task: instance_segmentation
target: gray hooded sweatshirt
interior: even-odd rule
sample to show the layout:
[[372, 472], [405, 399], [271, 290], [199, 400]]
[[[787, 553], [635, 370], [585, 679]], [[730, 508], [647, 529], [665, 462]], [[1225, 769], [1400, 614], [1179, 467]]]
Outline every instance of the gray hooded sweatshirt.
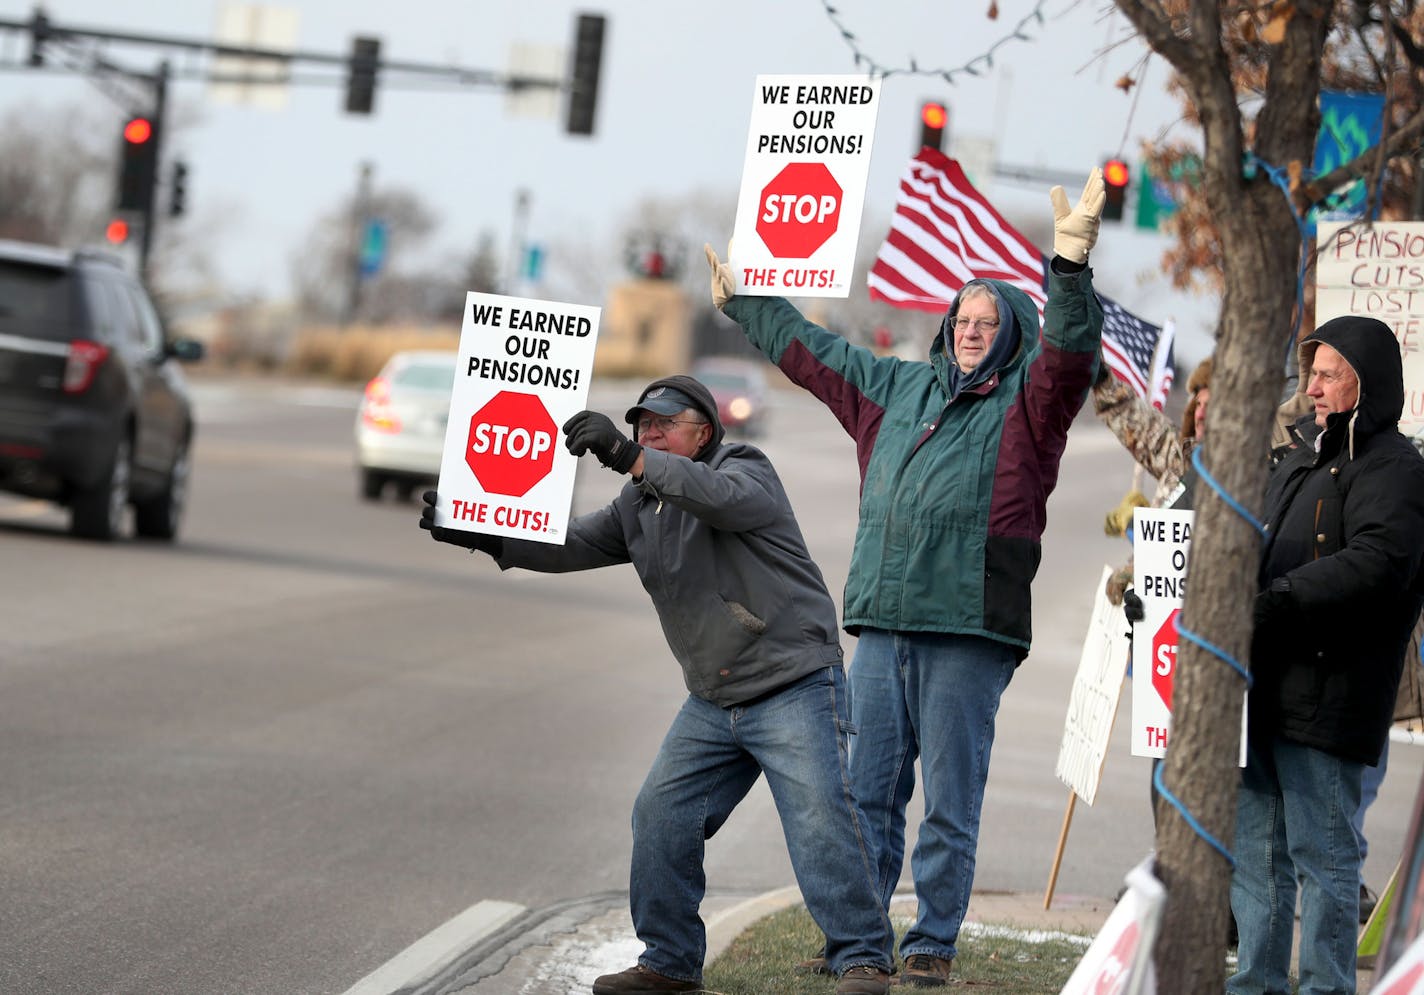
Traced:
[[[564, 546], [507, 539], [497, 562], [502, 569], [517, 567], [543, 572], [566, 572], [632, 562], [657, 611], [669, 646], [681, 666], [689, 693], [726, 708], [767, 695], [823, 667], [842, 663], [835, 608], [818, 566], [812, 560], [782, 484], [766, 455], [747, 443], [725, 443], [712, 394], [693, 378], [678, 376], [649, 383], [638, 400], [660, 385], [674, 387], [690, 396], [715, 427], [711, 441], [691, 459], [645, 448], [643, 480], [627, 482], [610, 505], [571, 521]], [[627, 413], [630, 425], [636, 417], [637, 405]]]

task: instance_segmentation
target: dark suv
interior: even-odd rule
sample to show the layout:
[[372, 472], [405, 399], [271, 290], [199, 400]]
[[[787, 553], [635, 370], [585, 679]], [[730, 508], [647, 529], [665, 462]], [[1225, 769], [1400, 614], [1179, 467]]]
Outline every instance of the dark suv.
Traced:
[[132, 504], [137, 535], [172, 540], [178, 531], [188, 483], [193, 417], [185, 381], [176, 361], [202, 358], [202, 344], [188, 340], [169, 341], [147, 292], [115, 259], [107, 254], [0, 240], [0, 490], [58, 502], [68, 507], [72, 534], [108, 540], [122, 532], [126, 507]]

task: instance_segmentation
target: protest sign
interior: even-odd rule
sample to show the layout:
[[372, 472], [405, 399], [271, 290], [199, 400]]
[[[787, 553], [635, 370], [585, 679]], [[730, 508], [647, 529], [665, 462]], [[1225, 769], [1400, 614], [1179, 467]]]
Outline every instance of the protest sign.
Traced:
[[560, 426], [586, 405], [600, 315], [599, 308], [471, 292], [467, 296], [438, 487], [437, 526], [558, 544], [563, 543], [571, 506], [576, 460], [562, 445]]
[[803, 76], [759, 75], [756, 80], [748, 143], [729, 261], [738, 294], [807, 297], [848, 297], [850, 289], [879, 98], [880, 79], [857, 75]]
[[1061, 991], [1061, 995], [1152, 995], [1157, 987], [1151, 952], [1161, 925], [1166, 891], [1152, 871], [1154, 857], [1150, 856], [1126, 875], [1126, 890]]
[[1362, 315], [1380, 319], [1392, 329], [1400, 346], [1403, 364], [1405, 401], [1399, 429], [1409, 436], [1424, 428], [1424, 222], [1375, 222], [1372, 227], [1321, 221], [1318, 232], [1317, 281], [1315, 314], [1317, 325], [1342, 315]]
[[1110, 602], [1105, 589], [1113, 568], [1105, 566], [1097, 586], [1097, 595], [1071, 692], [1056, 768], [1057, 777], [1089, 805], [1093, 803], [1106, 757], [1126, 670], [1129, 644], [1127, 636], [1128, 624], [1121, 607]]
[[1176, 626], [1185, 595], [1193, 512], [1180, 510], [1139, 508], [1134, 510], [1134, 591], [1143, 603], [1144, 618], [1134, 626], [1133, 655], [1132, 754], [1138, 756], [1161, 757], [1166, 754], [1178, 642]]
[[[1192, 511], [1138, 507], [1134, 512], [1134, 591], [1143, 603], [1144, 618], [1133, 627], [1133, 680], [1132, 755], [1163, 758], [1167, 750], [1178, 657], [1178, 624], [1186, 593], [1188, 565], [1194, 516]], [[1244, 766], [1246, 758], [1246, 705], [1243, 691], [1239, 764]]]

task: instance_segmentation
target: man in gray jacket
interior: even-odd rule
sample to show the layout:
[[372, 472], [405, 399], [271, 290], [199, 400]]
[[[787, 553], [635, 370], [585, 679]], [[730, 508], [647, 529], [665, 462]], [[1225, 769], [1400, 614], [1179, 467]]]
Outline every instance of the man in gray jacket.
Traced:
[[690, 695], [675, 718], [634, 805], [630, 900], [633, 924], [646, 949], [636, 966], [595, 980], [594, 995], [649, 995], [700, 990], [706, 939], [698, 910], [705, 891], [704, 847], [763, 772], [777, 807], [794, 871], [808, 910], [826, 935], [828, 967], [839, 976], [838, 995], [883, 995], [888, 989], [894, 935], [872, 880], [862, 818], [851, 796], [846, 765], [848, 715], [835, 607], [819, 569], [811, 558], [783, 487], [767, 456], [751, 445], [724, 442], [715, 402], [706, 387], [690, 377], [673, 376], [650, 383], [626, 414], [635, 442], [599, 412], [581, 411], [563, 426], [567, 448], [577, 456], [591, 451], [608, 469], [632, 477], [609, 506], [573, 520], [563, 547], [448, 529], [435, 524], [436, 493], [427, 491], [421, 523], [438, 540], [488, 552], [501, 567], [561, 572], [632, 563], [652, 599]]

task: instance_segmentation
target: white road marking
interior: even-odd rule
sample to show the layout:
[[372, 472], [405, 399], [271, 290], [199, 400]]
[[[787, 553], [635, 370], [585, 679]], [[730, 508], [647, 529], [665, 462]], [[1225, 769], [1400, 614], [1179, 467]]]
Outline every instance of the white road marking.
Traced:
[[525, 911], [524, 905], [492, 900], [477, 903], [422, 938], [348, 989], [345, 995], [388, 995], [399, 990], [412, 988], [432, 976], [479, 941], [508, 923]]

